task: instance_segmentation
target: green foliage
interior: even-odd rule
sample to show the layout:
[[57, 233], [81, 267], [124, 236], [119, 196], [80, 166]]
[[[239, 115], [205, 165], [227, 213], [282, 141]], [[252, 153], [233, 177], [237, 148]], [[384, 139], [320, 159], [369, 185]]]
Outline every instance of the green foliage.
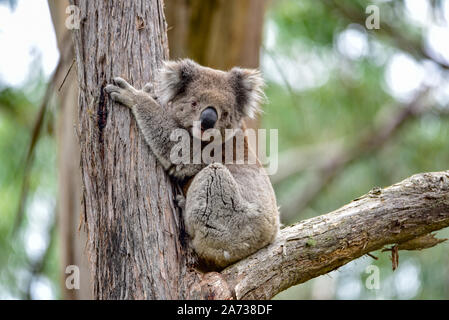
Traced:
[[51, 221], [54, 215], [56, 190], [55, 180], [56, 154], [54, 138], [50, 135], [52, 128], [51, 114], [47, 115], [44, 127], [44, 133], [36, 147], [33, 164], [29, 174], [29, 190], [23, 219], [19, 225], [17, 213], [24, 177], [24, 162], [31, 138], [30, 134], [43, 92], [46, 85], [42, 79], [36, 79], [35, 84], [22, 89], [4, 88], [0, 90], [0, 164], [0, 239], [0, 298], [29, 298], [35, 284], [42, 276], [49, 278], [53, 284], [54, 294], [58, 295], [59, 267], [58, 262], [57, 243], [52, 244], [42, 265], [39, 263], [45, 251], [30, 255], [29, 249], [26, 249], [34, 239], [30, 238], [34, 231], [46, 236], [50, 233], [46, 226], [37, 228], [43, 218], [36, 211], [35, 201], [47, 204], [46, 209]]
[[282, 49], [289, 49], [292, 42], [297, 41], [305, 42], [306, 46], [315, 45], [322, 45], [327, 46], [332, 43], [335, 31], [343, 29], [344, 23], [337, 17], [330, 15], [325, 5], [320, 1], [280, 1], [275, 10], [271, 11], [271, 17], [279, 29], [279, 43], [284, 46]]
[[[326, 79], [322, 84], [299, 90], [284, 76], [282, 81], [268, 83], [267, 93], [270, 103], [265, 105], [262, 127], [278, 129], [280, 154], [285, 151], [333, 142], [338, 142], [347, 147], [356, 145], [362, 134], [375, 128], [378, 124], [388, 120], [404, 106], [392, 96], [385, 81], [386, 68], [392, 55], [405, 49], [398, 45], [398, 39], [384, 30], [382, 26], [400, 30], [400, 35], [419, 47], [424, 31], [422, 26], [416, 25], [406, 18], [404, 3], [400, 1], [383, 2], [375, 3], [381, 7], [381, 29], [365, 32], [369, 51], [358, 58], [350, 58], [338, 49], [338, 36], [349, 27], [365, 30], [361, 23], [366, 16], [364, 11], [369, 1], [342, 1], [284, 0], [275, 2], [268, 12], [268, 27], [264, 54], [271, 59], [278, 59], [277, 73], [287, 72], [290, 65], [283, 65], [286, 59], [292, 61], [301, 61], [303, 55], [310, 54], [325, 65]], [[436, 111], [439, 107], [434, 108], [420, 116], [409, 118], [385, 145], [349, 163], [302, 212], [298, 212], [293, 220], [283, 221], [289, 223], [332, 211], [369, 191], [374, 187], [385, 187], [419, 172], [447, 170], [449, 161], [449, 117]], [[449, 299], [448, 273], [447, 269], [448, 245], [444, 243], [436, 247], [418, 252], [400, 252], [399, 268], [393, 273], [388, 253], [374, 253], [380, 260], [365, 257], [361, 258], [335, 272], [290, 289], [280, 294], [277, 298], [286, 299], [323, 297], [332, 298], [374, 299], [378, 298], [399, 299], [419, 298], [426, 299]], [[307, 189], [312, 180], [310, 171], [306, 170], [274, 186], [282, 210], [290, 198]], [[365, 267], [372, 264], [380, 268], [380, 290], [370, 290], [365, 287], [366, 274]], [[351, 19], [334, 7], [334, 3], [358, 14], [362, 20]], [[402, 281], [413, 278], [417, 281], [418, 289], [406, 286]], [[421, 59], [417, 50], [411, 49], [408, 54]], [[448, 237], [449, 230], [441, 230], [440, 237]], [[324, 152], [316, 161], [330, 157]], [[438, 2], [433, 8], [437, 13], [440, 8]], [[297, 73], [305, 72], [300, 64]], [[274, 31], [274, 40], [267, 36]]]

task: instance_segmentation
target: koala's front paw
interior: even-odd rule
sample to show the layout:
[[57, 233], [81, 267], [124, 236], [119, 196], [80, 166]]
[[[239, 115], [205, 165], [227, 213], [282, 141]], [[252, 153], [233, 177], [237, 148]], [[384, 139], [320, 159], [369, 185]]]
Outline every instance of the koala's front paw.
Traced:
[[132, 108], [136, 102], [137, 90], [128, 83], [123, 79], [119, 77], [113, 78], [113, 84], [109, 84], [105, 87], [105, 91], [109, 94], [113, 101], [118, 102], [128, 107]]

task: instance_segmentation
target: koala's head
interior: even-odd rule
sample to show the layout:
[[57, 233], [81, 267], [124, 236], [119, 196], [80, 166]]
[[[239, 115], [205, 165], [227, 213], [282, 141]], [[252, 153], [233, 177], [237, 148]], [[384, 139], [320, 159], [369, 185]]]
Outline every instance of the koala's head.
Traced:
[[188, 59], [177, 61], [171, 61], [165, 62], [158, 76], [158, 98], [163, 107], [168, 109], [180, 126], [192, 132], [194, 120], [200, 122], [202, 132], [208, 129], [218, 129], [224, 138], [225, 129], [236, 129], [241, 127], [242, 121], [245, 117], [254, 118], [260, 110], [259, 106], [265, 96], [262, 90], [264, 83], [259, 71], [250, 69], [244, 69], [236, 67], [227, 72], [204, 67]]

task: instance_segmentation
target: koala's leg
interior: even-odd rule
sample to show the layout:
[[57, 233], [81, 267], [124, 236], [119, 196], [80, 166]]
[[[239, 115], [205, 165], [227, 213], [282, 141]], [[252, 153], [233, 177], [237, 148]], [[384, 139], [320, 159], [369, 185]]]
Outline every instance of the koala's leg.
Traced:
[[195, 177], [187, 192], [185, 212], [185, 223], [187, 231], [192, 239], [192, 245], [199, 257], [208, 263], [220, 267], [224, 267], [249, 255], [267, 244], [272, 240], [273, 228], [274, 223], [266, 221], [262, 207], [246, 201], [241, 195], [241, 189], [227, 167], [218, 163], [214, 163], [201, 170]]
[[178, 142], [170, 140], [170, 136], [173, 130], [178, 128], [177, 124], [152, 96], [152, 85], [148, 84], [141, 90], [137, 90], [123, 79], [118, 77], [113, 79], [114, 84], [110, 84], [105, 87], [105, 91], [108, 92], [112, 99], [128, 107], [132, 110], [134, 115], [147, 143], [160, 162], [166, 170], [176, 176], [177, 171], [179, 171], [179, 165], [174, 165], [170, 160], [170, 153], [173, 147]]

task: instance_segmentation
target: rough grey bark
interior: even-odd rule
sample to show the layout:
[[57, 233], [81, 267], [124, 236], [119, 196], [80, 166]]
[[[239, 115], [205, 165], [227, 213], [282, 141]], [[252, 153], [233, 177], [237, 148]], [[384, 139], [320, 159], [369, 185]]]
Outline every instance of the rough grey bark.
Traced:
[[116, 76], [121, 76], [137, 87], [154, 80], [155, 70], [168, 55], [165, 21], [160, 0], [125, 2], [96, 2], [84, 0], [71, 1], [81, 9], [81, 27], [73, 33], [80, 91], [79, 106], [79, 134], [83, 191], [84, 222], [88, 235], [88, 250], [92, 273], [94, 299], [223, 299], [270, 298], [288, 287], [328, 272], [366, 253], [392, 243], [402, 243], [449, 225], [449, 172], [418, 175], [384, 190], [377, 189], [335, 212], [308, 220], [282, 230], [275, 243], [220, 272], [200, 273], [191, 267], [189, 255], [184, 245], [182, 220], [173, 204], [173, 188], [168, 178], [147, 147], [129, 110], [114, 104], [105, 95], [102, 88]]
[[113, 103], [107, 98], [103, 90], [115, 75], [123, 77], [139, 88], [154, 78], [154, 73], [163, 59], [168, 59], [168, 50], [165, 21], [161, 1], [81, 1], [70, 1], [80, 8], [81, 27], [73, 33], [80, 91], [79, 102], [79, 138], [81, 150], [81, 165], [83, 188], [84, 223], [88, 234], [88, 251], [92, 274], [94, 299], [170, 299], [182, 297], [182, 280], [186, 267], [180, 240], [180, 226], [179, 217], [173, 206], [173, 193], [170, 181], [151, 153], [140, 134], [129, 110]]

